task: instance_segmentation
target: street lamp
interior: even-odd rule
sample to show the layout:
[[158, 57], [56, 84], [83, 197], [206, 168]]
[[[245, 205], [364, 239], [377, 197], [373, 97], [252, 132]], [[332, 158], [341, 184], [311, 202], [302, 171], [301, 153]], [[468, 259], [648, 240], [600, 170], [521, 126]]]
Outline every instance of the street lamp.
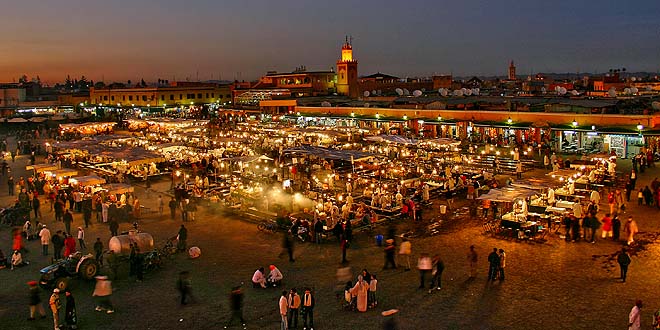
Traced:
[[574, 127], [577, 127], [578, 126], [578, 122], [574, 119], [572, 123], [573, 128]]
[[355, 113], [353, 112], [351, 112], [350, 116], [353, 117], [355, 117]]
[[639, 131], [641, 131], [645, 128], [644, 127], [639, 121], [637, 125], [638, 126], [636, 126]]
[[442, 121], [442, 116], [438, 115], [437, 120], [438, 122]]
[[380, 114], [378, 113], [376, 113], [375, 118], [378, 119], [380, 118]]
[[408, 118], [406, 114], [403, 115], [403, 120], [407, 120]]
[[507, 120], [508, 125], [509, 124], [512, 124], [513, 121], [511, 117], [510, 116]]

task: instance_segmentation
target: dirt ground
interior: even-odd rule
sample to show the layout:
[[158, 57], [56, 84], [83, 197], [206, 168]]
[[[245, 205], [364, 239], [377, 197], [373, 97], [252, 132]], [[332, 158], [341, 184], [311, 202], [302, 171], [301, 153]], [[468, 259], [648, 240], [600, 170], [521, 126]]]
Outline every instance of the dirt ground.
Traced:
[[[244, 314], [248, 329], [279, 329], [279, 319], [277, 303], [281, 289], [254, 289], [249, 282], [255, 269], [275, 264], [283, 271], [285, 288], [312, 287], [316, 294], [315, 329], [381, 329], [384, 319], [379, 313], [395, 307], [401, 311], [395, 316], [401, 329], [625, 329], [629, 312], [636, 298], [644, 300], [643, 327], [649, 327], [652, 313], [660, 307], [660, 301], [655, 290], [659, 286], [660, 247], [653, 243], [660, 229], [657, 209], [638, 205], [634, 202], [628, 204], [627, 214], [633, 215], [650, 243], [633, 258], [627, 284], [617, 280], [619, 269], [600, 256], [613, 254], [622, 244], [599, 239], [596, 244], [566, 242], [553, 233], [544, 244], [500, 239], [482, 234], [481, 220], [457, 217], [451, 212], [438, 235], [412, 238], [414, 261], [423, 252], [442, 255], [446, 266], [442, 290], [432, 293], [419, 289], [418, 271], [383, 270], [383, 250], [375, 244], [374, 236], [387, 230], [387, 226], [379, 226], [371, 232], [359, 232], [348, 254], [349, 264], [355, 277], [363, 267], [379, 277], [378, 307], [365, 313], [344, 311], [335, 294], [336, 282], [335, 275], [341, 260], [339, 245], [333, 241], [317, 245], [309, 243], [296, 243], [294, 264], [281, 255], [281, 235], [259, 232], [254, 224], [235, 216], [226, 215], [217, 205], [205, 204], [200, 207], [196, 221], [185, 224], [189, 232], [189, 246], [200, 246], [203, 255], [194, 261], [181, 253], [167, 262], [163, 269], [147, 274], [143, 283], [128, 279], [126, 266], [121, 270], [122, 277], [113, 283], [115, 290], [112, 299], [116, 309], [116, 314], [96, 313], [92, 299], [93, 283], [77, 280], [72, 282], [72, 292], [76, 298], [80, 329], [221, 329], [230, 317], [228, 297], [231, 287], [244, 283], [245, 300]], [[39, 279], [39, 269], [49, 264], [49, 258], [41, 256], [39, 241], [27, 242], [29, 266], [14, 270], [0, 269], [0, 329], [52, 329], [52, 317], [49, 312], [45, 320], [28, 321], [26, 281]], [[153, 214], [141, 220], [141, 229], [153, 235], [158, 246], [177, 233], [181, 220]], [[487, 283], [487, 255], [495, 247], [507, 250], [506, 281]], [[175, 283], [181, 270], [191, 271], [195, 302], [185, 307], [179, 306]], [[138, 186], [136, 193], [143, 205], [156, 209], [157, 195], [162, 194], [168, 200], [169, 181], [152, 184], [151, 191]], [[468, 279], [467, 251], [470, 244], [476, 245], [479, 256], [479, 273], [476, 279]], [[94, 223], [87, 231], [88, 246], [99, 236], [106, 245], [111, 234], [106, 225]], [[11, 246], [10, 228], [2, 227], [0, 231], [0, 247], [6, 254]], [[23, 171], [28, 158], [20, 155], [12, 165], [15, 177]], [[44, 222], [52, 229], [63, 229], [63, 224], [54, 222], [53, 212], [44, 211]], [[657, 175], [658, 168], [639, 175], [638, 185], [647, 184]], [[399, 234], [428, 224], [396, 223]], [[2, 177], [0, 203], [7, 206], [11, 201]], [[425, 212], [425, 219], [433, 219], [441, 202], [436, 201], [432, 209]], [[82, 216], [76, 212], [74, 226], [82, 224]], [[120, 231], [129, 229], [130, 224], [122, 222]], [[46, 301], [50, 293], [42, 292], [42, 300]]]

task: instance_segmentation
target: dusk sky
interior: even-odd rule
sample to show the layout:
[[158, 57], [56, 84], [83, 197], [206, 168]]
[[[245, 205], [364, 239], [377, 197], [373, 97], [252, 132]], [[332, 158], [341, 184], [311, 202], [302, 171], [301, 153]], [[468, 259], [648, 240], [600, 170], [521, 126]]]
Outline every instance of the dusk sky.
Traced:
[[631, 71], [657, 71], [660, 67], [660, 0], [623, 1], [619, 0], [554, 0], [536, 1], [505, 0], [459, 1], [429, 0], [365, 0], [361, 1], [267, 0], [222, 1], [216, 0], [64, 0], [52, 1], [20, 0], [4, 4], [0, 17], [0, 29], [4, 33], [0, 45], [0, 81], [11, 81], [23, 74], [40, 77], [47, 82], [62, 81], [68, 73], [73, 77], [83, 75], [96, 81], [155, 80], [233, 79], [253, 80], [271, 70], [286, 72], [305, 64], [308, 70], [328, 70], [336, 64], [345, 35], [353, 35], [354, 55], [359, 62], [359, 75], [367, 75], [378, 71], [403, 77], [451, 73], [456, 76], [477, 75], [505, 75], [509, 60], [515, 60], [520, 75], [535, 72], [592, 72], [624, 67]]

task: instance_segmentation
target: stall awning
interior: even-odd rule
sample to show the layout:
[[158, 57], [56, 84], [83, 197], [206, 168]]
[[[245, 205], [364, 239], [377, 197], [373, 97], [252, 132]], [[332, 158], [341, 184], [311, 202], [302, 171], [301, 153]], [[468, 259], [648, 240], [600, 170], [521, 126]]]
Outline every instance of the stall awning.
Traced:
[[378, 136], [373, 136], [365, 137], [365, 140], [377, 142], [384, 142], [396, 144], [413, 145], [417, 144], [418, 140], [406, 138], [398, 135], [376, 135]]
[[43, 171], [55, 170], [57, 169], [57, 165], [55, 164], [36, 164], [34, 165], [30, 165], [26, 166], [26, 170], [33, 170], [37, 172], [38, 173], [45, 172]]
[[103, 184], [107, 181], [106, 180], [100, 177], [95, 175], [90, 175], [92, 176], [86, 176], [74, 177], [70, 179], [70, 182], [84, 186], [91, 186], [96, 185]]
[[500, 189], [492, 189], [486, 194], [480, 196], [476, 199], [483, 200], [488, 200], [496, 202], [513, 202], [516, 198], [521, 198], [525, 199], [539, 193], [537, 191], [521, 188], [502, 188]]
[[376, 154], [365, 152], [353, 150], [340, 150], [306, 145], [294, 148], [284, 150], [284, 153], [295, 153], [308, 155], [315, 156], [320, 158], [329, 159], [348, 161], [365, 161], [376, 156]]
[[78, 171], [74, 169], [70, 169], [64, 168], [65, 169], [60, 169], [44, 171], [44, 172], [49, 173], [54, 176], [59, 177], [73, 176], [78, 175]]
[[101, 187], [102, 189], [107, 191], [107, 193], [111, 195], [116, 194], [121, 194], [127, 192], [133, 192], [134, 188], [131, 186], [127, 184], [111, 183], [113, 184], [103, 184]]

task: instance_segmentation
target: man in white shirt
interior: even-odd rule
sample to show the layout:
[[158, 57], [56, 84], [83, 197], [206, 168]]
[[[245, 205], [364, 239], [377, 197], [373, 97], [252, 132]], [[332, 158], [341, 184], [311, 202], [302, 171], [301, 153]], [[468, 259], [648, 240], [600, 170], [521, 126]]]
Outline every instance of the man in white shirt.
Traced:
[[43, 225], [41, 231], [39, 232], [39, 236], [41, 240], [43, 256], [48, 255], [48, 248], [51, 238], [51, 234], [49, 230], [46, 225]]
[[288, 306], [287, 295], [287, 291], [282, 291], [282, 296], [280, 297], [279, 304], [279, 309], [281, 317], [281, 330], [287, 330], [288, 328], [287, 318]]
[[641, 328], [641, 309], [643, 305], [641, 300], [637, 300], [629, 315], [629, 324], [628, 329], [631, 330], [640, 330]]

